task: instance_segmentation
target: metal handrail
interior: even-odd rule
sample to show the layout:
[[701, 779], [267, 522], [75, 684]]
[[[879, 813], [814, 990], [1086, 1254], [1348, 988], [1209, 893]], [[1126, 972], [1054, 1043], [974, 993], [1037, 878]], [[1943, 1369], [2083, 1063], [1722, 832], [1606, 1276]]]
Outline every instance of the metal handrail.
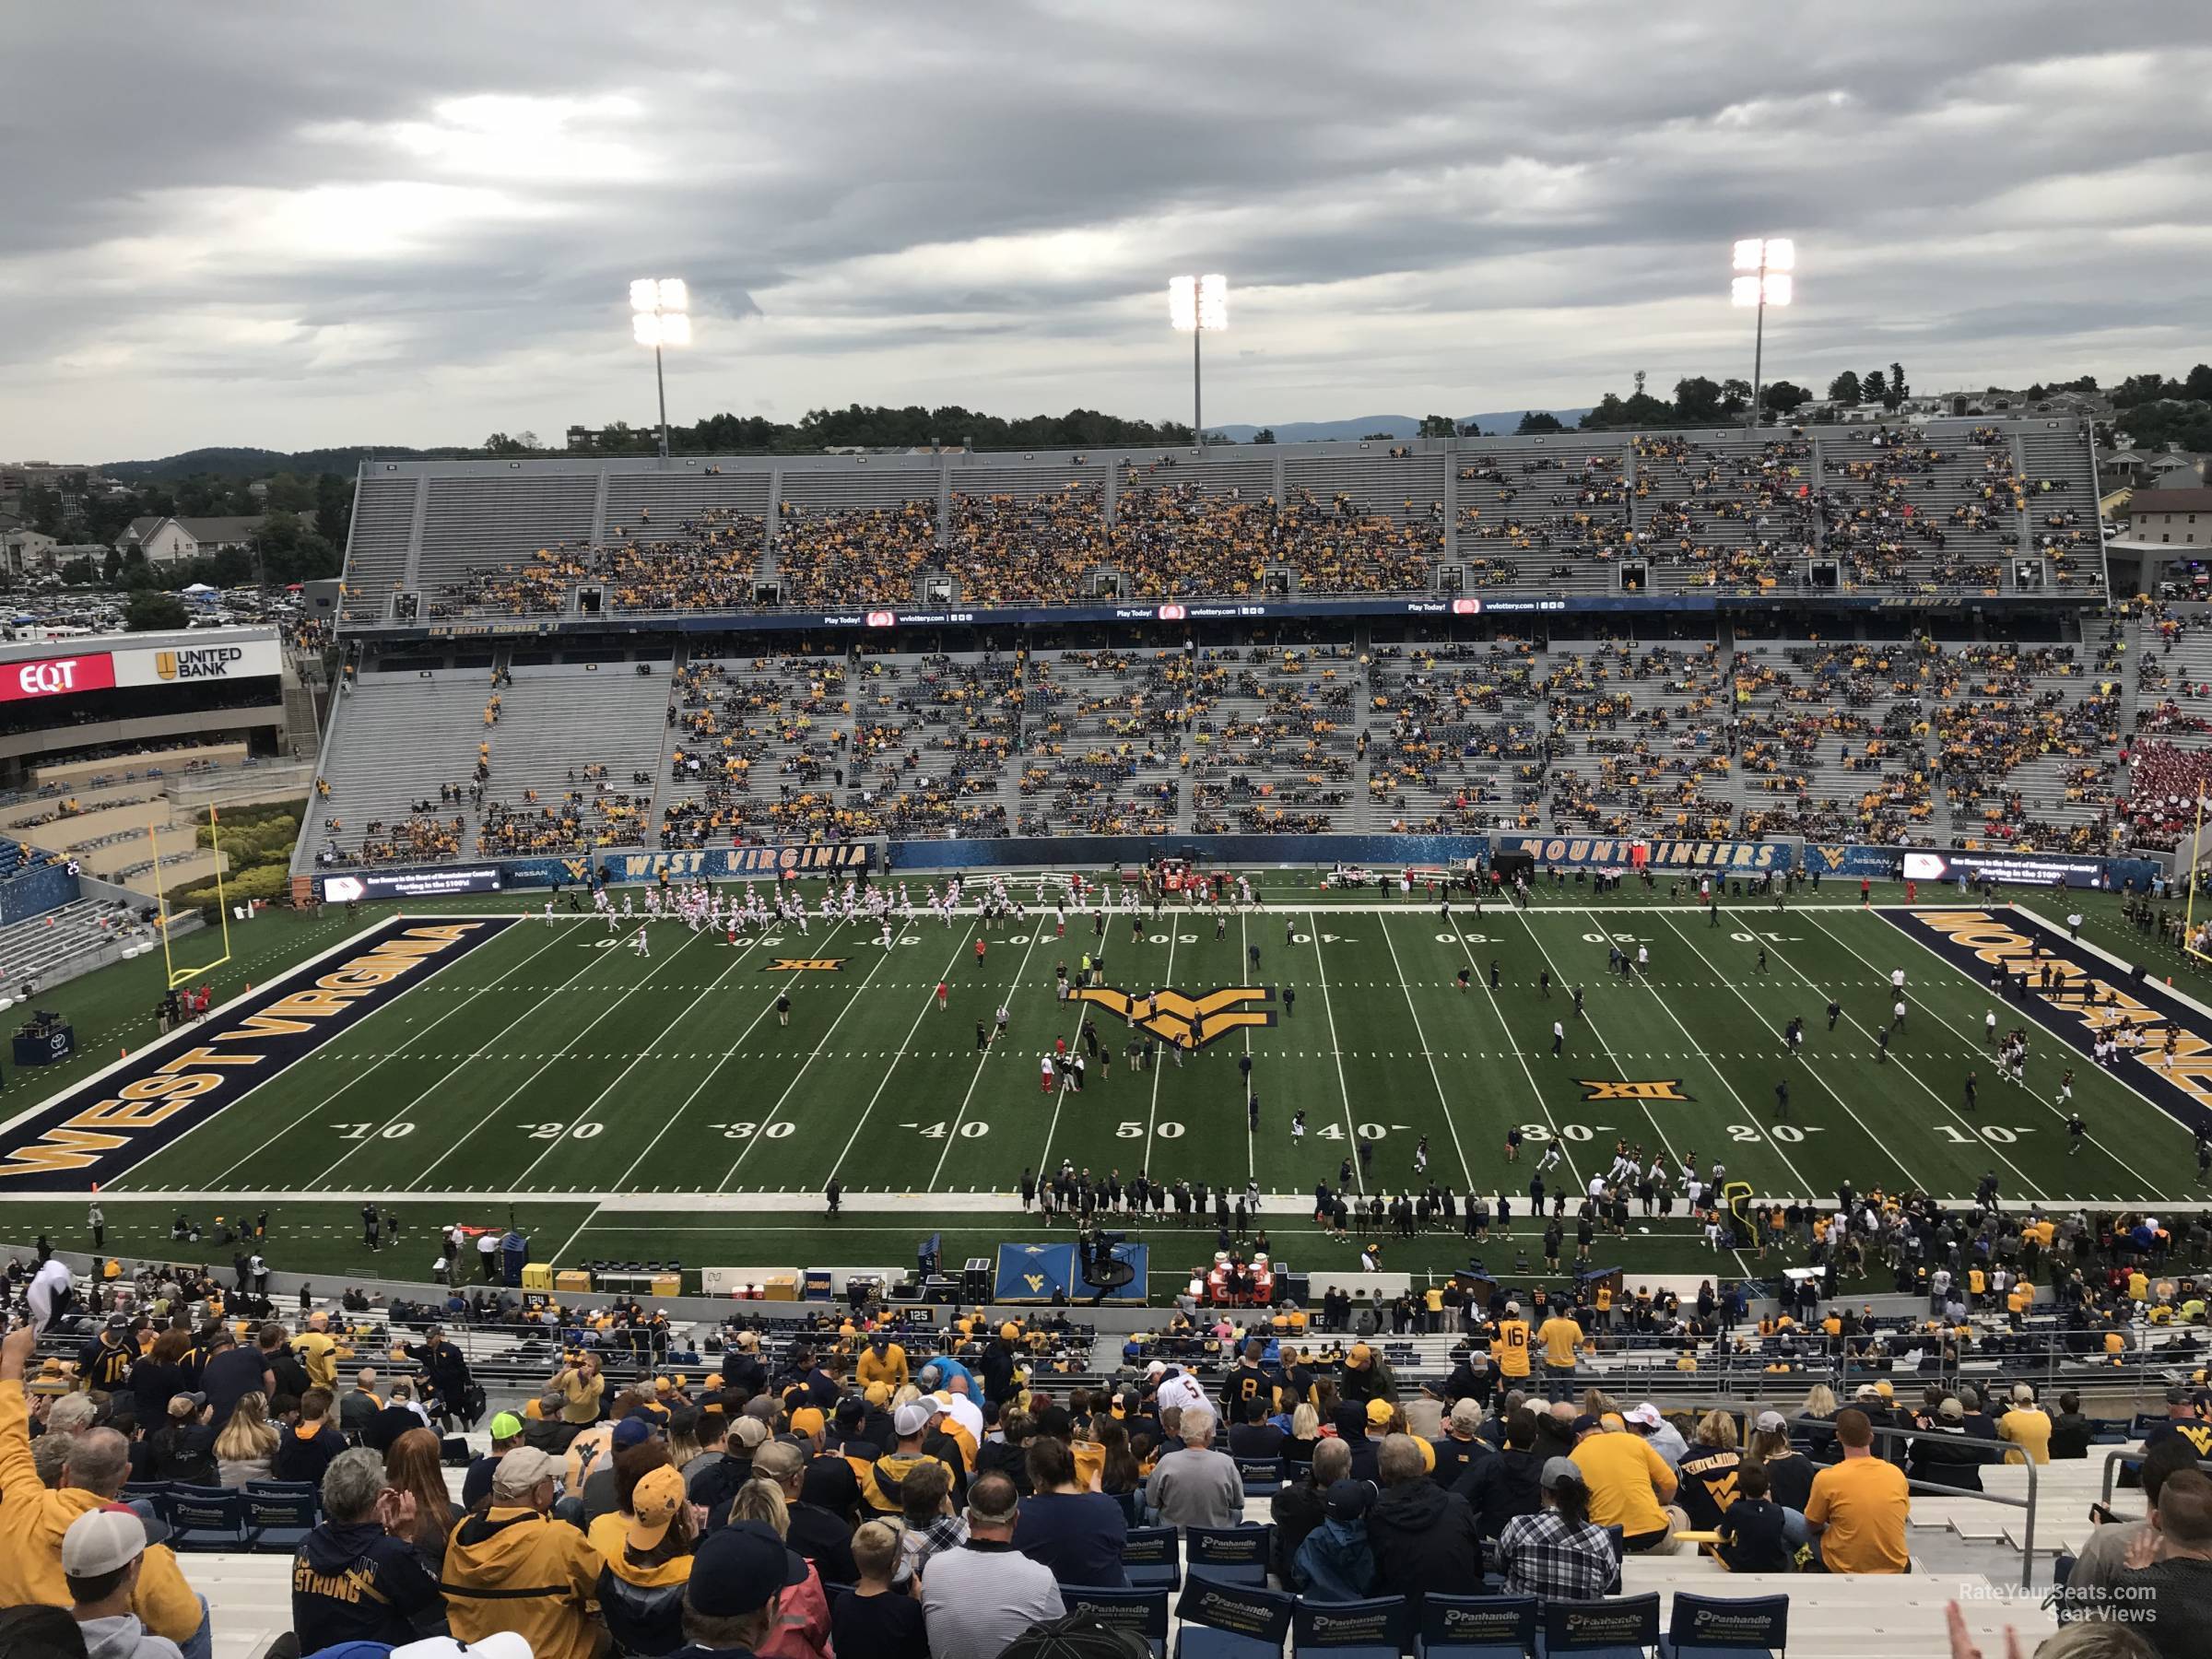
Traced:
[[[2032, 1590], [2035, 1524], [2039, 1499], [2037, 1466], [2031, 1456], [2023, 1455], [2029, 1490], [2024, 1500], [1979, 1488], [1959, 1488], [1908, 1477], [1909, 1487], [1936, 1493], [1984, 1500], [2001, 1506], [2025, 1510], [2026, 1515], [2021, 1542], [2021, 1589]], [[1930, 1430], [1910, 1430], [1886, 1425], [1872, 1425], [1877, 1440], [1940, 1441], [1951, 1445], [1959, 1444], [1959, 1437]]]
[[[2139, 1465], [2145, 1454], [2141, 1449], [2131, 1451], [2124, 1446], [2110, 1450], [2105, 1458], [2099, 1502], [2108, 1505], [2116, 1487], [2116, 1468], [2124, 1461], [2132, 1461]], [[2197, 1468], [2212, 1474], [2212, 1459], [2199, 1459], [2196, 1464]]]

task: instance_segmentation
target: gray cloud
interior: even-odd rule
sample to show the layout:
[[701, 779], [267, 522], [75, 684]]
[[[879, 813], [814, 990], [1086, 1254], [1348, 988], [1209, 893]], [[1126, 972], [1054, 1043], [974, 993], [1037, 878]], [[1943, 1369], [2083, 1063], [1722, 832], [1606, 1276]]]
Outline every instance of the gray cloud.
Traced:
[[2186, 365], [2200, 357], [2212, 235], [2212, 13], [2147, 5], [1871, 3], [1833, 10], [1742, 4], [1352, 7], [1316, 1], [1000, 5], [942, 17], [828, 3], [628, 13], [561, 0], [524, 9], [399, 3], [368, 13], [251, 3], [177, 11], [87, 0], [23, 11], [0, 65], [0, 142], [23, 163], [0, 173], [0, 453], [116, 458], [214, 442], [449, 441], [647, 412], [652, 385], [623, 314], [629, 276], [680, 273], [696, 294], [698, 345], [670, 363], [672, 412], [801, 410], [857, 400], [966, 404], [1012, 414], [1081, 405], [1156, 417], [1185, 406], [1184, 352], [1164, 327], [1162, 284], [1178, 268], [1230, 273], [1233, 340], [1210, 354], [1208, 412], [1229, 420], [1588, 401], [1632, 373], [1742, 372], [1748, 332], [1725, 302], [1728, 241], [1761, 231], [1797, 238], [1801, 304], [1769, 328], [1769, 371], [1810, 382], [1902, 353], [1921, 387]]

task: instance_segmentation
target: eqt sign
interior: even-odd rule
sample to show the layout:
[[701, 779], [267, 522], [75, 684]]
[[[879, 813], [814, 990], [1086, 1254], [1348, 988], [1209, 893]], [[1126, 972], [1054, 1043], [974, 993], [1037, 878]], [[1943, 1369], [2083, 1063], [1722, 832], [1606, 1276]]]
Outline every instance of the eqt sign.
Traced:
[[49, 698], [112, 688], [115, 684], [112, 654], [103, 653], [86, 655], [41, 659], [0, 665], [0, 702]]

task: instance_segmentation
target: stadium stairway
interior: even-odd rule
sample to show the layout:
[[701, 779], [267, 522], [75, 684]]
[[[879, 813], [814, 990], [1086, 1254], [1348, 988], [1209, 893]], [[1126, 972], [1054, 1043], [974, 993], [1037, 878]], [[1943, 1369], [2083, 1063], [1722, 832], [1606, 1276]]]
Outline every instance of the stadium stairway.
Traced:
[[[324, 779], [333, 790], [329, 799], [312, 801], [300, 843], [305, 861], [334, 840], [347, 852], [359, 849], [371, 821], [395, 824], [408, 818], [415, 802], [430, 796], [437, 815], [448, 822], [457, 814], [468, 821], [462, 854], [472, 855], [476, 813], [470, 807], [438, 806], [434, 797], [441, 783], [466, 783], [473, 778], [477, 745], [486, 735], [481, 715], [489, 693], [488, 676], [477, 670], [370, 674], [347, 683], [341, 692], [325, 747]], [[334, 835], [328, 826], [335, 816], [344, 827]]]
[[[572, 790], [584, 797], [583, 833], [590, 838], [603, 828], [602, 810], [610, 798], [640, 803], [653, 795], [666, 766], [668, 665], [656, 661], [651, 677], [640, 677], [634, 664], [626, 663], [515, 669], [501, 694], [501, 723], [490, 729], [491, 773], [486, 798], [523, 811], [525, 792], [535, 793], [539, 805], [558, 804]], [[653, 820], [649, 811], [617, 841], [630, 845], [645, 840]], [[604, 767], [604, 791], [582, 778], [586, 766]], [[632, 774], [642, 772], [649, 782], [634, 785]]]

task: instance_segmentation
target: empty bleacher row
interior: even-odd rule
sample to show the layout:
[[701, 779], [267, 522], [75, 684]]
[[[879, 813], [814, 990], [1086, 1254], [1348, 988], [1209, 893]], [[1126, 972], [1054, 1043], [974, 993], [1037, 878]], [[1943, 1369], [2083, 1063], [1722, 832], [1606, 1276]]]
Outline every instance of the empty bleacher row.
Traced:
[[[2103, 594], [2104, 570], [2088, 446], [2078, 426], [2035, 420], [1976, 426], [1962, 420], [1913, 425], [1626, 434], [1582, 432], [1406, 446], [1307, 445], [1151, 455], [753, 457], [641, 462], [380, 464], [362, 482], [343, 612], [348, 624], [911, 604], [934, 578], [949, 583], [931, 603], [986, 607], [1071, 604], [1110, 594], [1136, 598], [1508, 591], [1563, 594], [2032, 593], [2091, 599]], [[391, 604], [403, 589], [416, 597], [404, 618]]]

